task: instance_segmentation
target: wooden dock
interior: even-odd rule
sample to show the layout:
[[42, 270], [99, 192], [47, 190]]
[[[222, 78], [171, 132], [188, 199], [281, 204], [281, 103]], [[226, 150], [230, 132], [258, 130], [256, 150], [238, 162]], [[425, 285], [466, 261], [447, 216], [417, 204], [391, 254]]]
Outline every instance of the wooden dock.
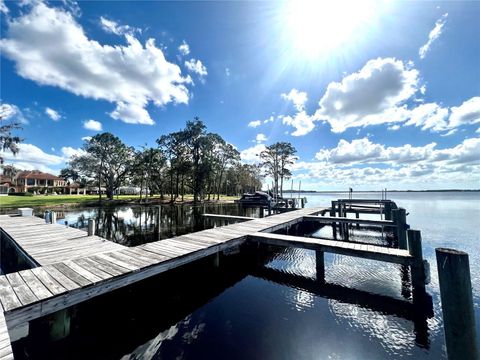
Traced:
[[[221, 253], [234, 250], [247, 241], [315, 250], [317, 262], [317, 279], [324, 278], [323, 253], [328, 252], [406, 265], [411, 267], [415, 279], [423, 268], [421, 256], [415, 256], [411, 251], [381, 246], [323, 239], [274, 234], [272, 232], [298, 224], [304, 221], [317, 221], [323, 223], [344, 222], [346, 218], [316, 216], [329, 210], [324, 208], [307, 208], [258, 219], [217, 215], [209, 217], [224, 221], [236, 221], [237, 223], [132, 247], [125, 247], [95, 236], [86, 236], [85, 232], [56, 224], [46, 224], [43, 220], [32, 217], [22, 217], [0, 216], [0, 228], [39, 265], [34, 268], [0, 276], [0, 304], [3, 311], [0, 320], [0, 359], [2, 354], [11, 355], [9, 332], [22, 328], [30, 321], [59, 311], [89, 299], [206, 257], [213, 256], [217, 264]], [[348, 219], [348, 221], [373, 225], [396, 226], [393, 221], [380, 221], [356, 219]]]
[[[52, 243], [59, 246], [51, 247], [51, 253], [47, 254], [49, 246], [47, 239], [42, 236], [41, 240], [44, 251], [35, 253], [37, 261], [41, 261], [41, 255], [48, 259], [44, 265], [31, 269], [0, 276], [0, 300], [9, 329], [12, 329], [34, 319], [66, 308], [91, 298], [108, 292], [208, 256], [237, 247], [247, 240], [248, 235], [261, 231], [272, 231], [301, 222], [303, 216], [316, 214], [324, 209], [309, 208], [282, 214], [273, 217], [253, 220], [246, 222], [207, 230], [129, 248], [108, 242], [115, 246], [111, 251], [104, 247], [100, 252], [91, 245], [93, 249], [89, 252], [83, 247], [78, 247], [79, 253], [69, 252], [68, 257], [61, 251], [62, 260], [54, 262], [56, 250], [66, 248], [60, 246], [58, 237], [52, 237]], [[12, 238], [17, 241], [14, 233], [22, 238], [28, 234], [32, 237], [27, 242], [35, 252], [41, 248], [34, 246], [34, 234], [39, 228], [50, 233], [77, 231], [57, 224], [43, 224], [37, 219], [16, 217], [9, 219], [1, 216], [0, 227]], [[22, 231], [16, 232], [16, 227], [9, 222], [30, 224], [21, 227]], [[83, 231], [81, 236], [74, 236], [71, 240], [80, 241], [88, 239]], [[106, 241], [101, 241], [95, 237], [94, 241], [98, 241], [103, 245]]]
[[6, 234], [11, 237], [20, 248], [38, 265], [42, 266], [82, 257], [88, 256], [104, 252], [123, 250], [125, 246], [112, 242], [97, 236], [87, 236], [86, 232], [75, 228], [54, 224], [47, 224], [43, 219], [32, 216], [27, 217], [2, 215], [0, 217], [0, 226]]

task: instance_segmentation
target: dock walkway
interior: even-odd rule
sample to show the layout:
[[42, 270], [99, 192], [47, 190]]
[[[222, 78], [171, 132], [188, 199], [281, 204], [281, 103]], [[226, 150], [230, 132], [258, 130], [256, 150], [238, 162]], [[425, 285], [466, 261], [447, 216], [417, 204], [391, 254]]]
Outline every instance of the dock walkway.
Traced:
[[104, 252], [108, 252], [121, 250], [127, 247], [107, 240], [97, 236], [87, 236], [86, 232], [75, 228], [54, 224], [48, 224], [42, 219], [33, 216], [25, 217], [18, 216], [0, 215], [0, 228], [12, 238], [15, 242], [23, 251], [27, 255], [38, 265], [42, 266], [82, 257], [93, 255]]
[[[27, 270], [0, 276], [0, 301], [9, 329], [19, 326], [26, 322], [66, 308], [86, 300], [205, 257], [239, 246], [247, 239], [248, 235], [262, 231], [271, 231], [300, 222], [304, 216], [318, 214], [324, 208], [310, 208], [281, 214], [275, 216], [202, 231], [133, 247], [124, 247], [95, 237], [91, 240], [98, 243], [99, 248], [89, 242], [91, 237], [86, 237], [84, 232], [79, 233], [74, 229], [70, 229], [58, 224], [41, 224], [42, 220], [22, 217], [1, 218], [0, 227], [15, 241], [19, 240], [23, 249], [28, 252], [33, 251], [35, 260], [45, 265]], [[70, 233], [74, 236], [63, 238], [72, 240], [73, 245], [80, 244], [69, 252], [64, 252], [68, 246], [61, 245], [61, 236], [52, 236], [57, 233]], [[52, 247], [48, 241], [49, 236], [40, 235], [40, 245], [35, 244], [35, 235], [40, 230], [51, 235]], [[42, 247], [51, 250], [49, 255], [41, 251]], [[55, 262], [55, 254], [57, 250], [61, 253]], [[110, 243], [112, 248], [108, 249]]]

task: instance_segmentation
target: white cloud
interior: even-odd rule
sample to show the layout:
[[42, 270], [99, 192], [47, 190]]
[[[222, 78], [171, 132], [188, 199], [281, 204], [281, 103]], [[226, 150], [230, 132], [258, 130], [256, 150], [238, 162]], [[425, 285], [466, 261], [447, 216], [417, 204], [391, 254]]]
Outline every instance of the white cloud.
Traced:
[[251, 121], [248, 123], [248, 127], [256, 128], [256, 127], [260, 126], [262, 122], [259, 120], [254, 120], [256, 121]]
[[189, 54], [190, 54], [190, 49], [188, 44], [184, 40], [182, 44], [178, 47], [178, 49], [181, 55], [185, 56]]
[[156, 124], [151, 118], [147, 110], [142, 107], [135, 104], [131, 103], [118, 102], [114, 111], [109, 114], [112, 118], [116, 120], [120, 120], [127, 123], [134, 124], [140, 124], [151, 125]]
[[374, 60], [370, 60], [359, 72], [348, 75], [339, 83], [333, 82], [329, 84], [325, 93], [319, 103], [320, 109], [316, 112], [314, 120], [319, 119], [327, 121], [332, 126], [332, 132], [344, 132], [347, 128], [404, 121], [408, 115], [408, 110], [402, 103], [411, 97], [418, 89], [418, 71], [393, 58], [379, 58]]
[[297, 111], [301, 111], [304, 110], [305, 103], [307, 102], [308, 98], [307, 93], [305, 92], [298, 91], [297, 89], [293, 88], [288, 94], [284, 93], [281, 94], [282, 99], [289, 101], [291, 101], [294, 105]]
[[290, 134], [293, 136], [302, 136], [307, 134], [313, 130], [315, 126], [314, 123], [317, 119], [315, 116], [309, 116], [305, 111], [301, 111], [296, 113], [293, 117], [291, 116], [284, 116], [282, 119], [283, 124], [286, 124], [295, 127], [295, 131]]
[[12, 118], [20, 113], [20, 111], [16, 105], [4, 103], [2, 104], [0, 104], [0, 115], [4, 121]]
[[231, 74], [230, 69], [227, 67], [225, 69], [225, 74], [228, 78]]
[[65, 161], [67, 161], [73, 156], [79, 156], [84, 155], [87, 153], [82, 149], [78, 148], [66, 147], [62, 147], [61, 150]]
[[53, 121], [59, 121], [61, 119], [61, 115], [55, 110], [51, 108], [47, 107], [45, 109], [45, 114], [49, 116]]
[[85, 153], [83, 149], [68, 147], [62, 147], [61, 150], [62, 156], [47, 153], [35, 145], [26, 143], [18, 143], [19, 151], [15, 156], [10, 151], [0, 152], [1, 156], [4, 157], [5, 161], [14, 165], [18, 168], [24, 170], [38, 170], [54, 174], [58, 173], [58, 170], [65, 165], [65, 162], [69, 160], [72, 155], [81, 155]]
[[388, 130], [393, 131], [399, 130], [400, 128], [401, 127], [397, 124], [391, 126], [390, 127], [389, 125]]
[[421, 59], [424, 59], [430, 48], [432, 44], [441, 34], [447, 18], [448, 14], [449, 13], [445, 13], [441, 18], [436, 21], [435, 26], [430, 32], [429, 35], [427, 43], [424, 44], [419, 50], [419, 55]]
[[267, 139], [266, 135], [261, 133], [260, 133], [256, 135], [256, 142], [259, 143], [265, 142]]
[[260, 162], [259, 154], [267, 148], [264, 144], [258, 144], [254, 146], [246, 149], [240, 152], [240, 156], [242, 161], [245, 163], [256, 163]]
[[443, 108], [435, 103], [429, 103], [425, 104], [422, 104], [415, 108], [411, 110], [409, 116], [409, 120], [405, 122], [405, 125], [414, 125], [421, 128], [423, 130], [431, 129], [433, 131], [442, 131], [447, 129], [448, 108]]
[[97, 131], [102, 131], [102, 126], [101, 122], [94, 120], [90, 119], [83, 122], [83, 127], [88, 130]]
[[29, 123], [22, 112], [17, 106], [13, 104], [3, 103], [4, 104], [0, 104], [0, 116], [1, 116], [3, 120], [10, 120], [8, 119], [14, 120], [20, 123], [21, 124], [27, 124]]
[[467, 124], [476, 124], [480, 122], [480, 97], [474, 97], [464, 102], [461, 106], [451, 108], [451, 114], [449, 118], [449, 128], [452, 128]]
[[88, 141], [92, 139], [92, 137], [90, 136], [84, 136], [86, 137], [82, 137], [81, 140], [84, 141]]
[[141, 32], [141, 30], [130, 26], [128, 25], [120, 25], [116, 22], [112, 20], [108, 19], [104, 17], [100, 17], [100, 22], [102, 29], [108, 33], [112, 33], [118, 35], [123, 35], [128, 34], [132, 35], [136, 32]]
[[301, 179], [320, 186], [324, 186], [338, 188], [350, 186], [359, 186], [372, 189], [386, 186], [398, 189], [409, 186], [416, 189], [423, 188], [444, 187], [449, 184], [454, 187], [478, 187], [478, 180], [480, 176], [480, 137], [466, 139], [461, 143], [451, 148], [437, 149], [437, 145], [433, 143], [416, 147], [409, 144], [393, 147], [373, 143], [366, 138], [354, 140], [350, 142], [343, 140], [333, 149], [323, 150], [316, 154], [319, 161], [309, 162], [302, 161], [293, 165], [294, 179]]
[[[71, 13], [64, 9], [49, 7], [43, 3], [33, 3], [30, 10], [6, 21], [7, 28], [3, 37], [0, 41], [0, 49], [4, 55], [14, 62], [18, 74], [39, 84], [54, 86], [83, 97], [105, 100], [114, 103], [119, 107], [145, 108], [150, 101], [157, 106], [163, 106], [171, 102], [188, 104], [189, 92], [186, 86], [192, 83], [190, 76], [183, 77], [179, 66], [167, 61], [161, 49], [156, 47], [154, 39], [149, 39], [144, 45], [131, 34], [124, 34], [127, 45], [102, 45], [98, 41], [88, 38], [83, 29]], [[143, 123], [150, 123], [143, 116]], [[112, 114], [120, 114], [117, 108]], [[126, 119], [131, 123], [136, 120]]]
[[328, 164], [347, 165], [385, 163], [396, 167], [407, 164], [414, 163], [419, 163], [423, 165], [427, 163], [436, 163], [439, 167], [441, 162], [445, 162], [445, 164], [460, 164], [475, 163], [480, 165], [480, 138], [472, 138], [466, 139], [461, 143], [452, 148], [437, 149], [437, 143], [432, 143], [422, 146], [417, 147], [407, 144], [397, 147], [388, 147], [384, 145], [374, 143], [366, 138], [352, 140], [351, 142], [342, 139], [335, 148], [321, 150], [316, 154], [315, 158]]
[[4, 0], [0, 0], [0, 13], [8, 14], [9, 13], [9, 9], [7, 7], [4, 2]]
[[[273, 115], [263, 121], [264, 125], [266, 123], [273, 122], [275, 119]], [[279, 115], [278, 118], [282, 118], [282, 115]]]
[[208, 74], [207, 69], [202, 63], [200, 60], [197, 60], [193, 58], [188, 61], [185, 61], [185, 66], [189, 71], [197, 74], [201, 77], [203, 77], [207, 75]]
[[6, 161], [26, 163], [30, 164], [34, 166], [38, 164], [46, 166], [59, 165], [64, 161], [63, 157], [46, 153], [38, 147], [32, 144], [20, 143], [18, 146], [19, 150], [18, 154], [14, 155], [10, 151], [0, 152]]

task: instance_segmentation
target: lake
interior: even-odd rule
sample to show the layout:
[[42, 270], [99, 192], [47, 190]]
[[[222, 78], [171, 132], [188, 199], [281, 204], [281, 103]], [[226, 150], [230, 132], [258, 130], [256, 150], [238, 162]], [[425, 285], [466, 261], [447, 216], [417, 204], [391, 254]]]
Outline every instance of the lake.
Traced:
[[[408, 280], [402, 274], [401, 266], [331, 254], [325, 254], [326, 286], [318, 286], [315, 282], [315, 254], [307, 250], [274, 248], [264, 249], [259, 253], [252, 249], [245, 254], [225, 258], [218, 270], [206, 260], [88, 301], [71, 309], [72, 329], [69, 338], [50, 343], [45, 339], [44, 322], [32, 322], [30, 336], [13, 344], [16, 359], [40, 358], [57, 359], [356, 359], [414, 358], [419, 359], [446, 359], [435, 253], [435, 247], [451, 247], [469, 253], [478, 334], [480, 335], [480, 237], [478, 227], [480, 223], [480, 192], [435, 192], [423, 193], [393, 192], [387, 196], [408, 211], [407, 221], [411, 227], [422, 232], [424, 258], [431, 264], [431, 282], [426, 289], [432, 295], [433, 313], [412, 311], [408, 304]], [[58, 221], [82, 227], [88, 217], [96, 217], [100, 226], [100, 234], [123, 244], [134, 245], [200, 229], [205, 226], [201, 212], [243, 214], [235, 204], [194, 208], [190, 206], [163, 207], [159, 232], [157, 216], [158, 208], [124, 207], [111, 210], [112, 216], [96, 209], [68, 211]], [[347, 194], [303, 194], [308, 198], [307, 207], [329, 206], [330, 202]], [[354, 229], [352, 238], [381, 243], [388, 234]], [[363, 198], [381, 198], [380, 192], [353, 195]], [[332, 232], [325, 227], [312, 235], [324, 236]]]

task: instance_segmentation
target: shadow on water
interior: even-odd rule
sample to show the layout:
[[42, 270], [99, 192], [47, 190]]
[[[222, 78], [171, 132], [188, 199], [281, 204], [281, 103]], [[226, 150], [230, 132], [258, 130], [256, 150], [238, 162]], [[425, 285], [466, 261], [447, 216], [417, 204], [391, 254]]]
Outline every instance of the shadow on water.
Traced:
[[252, 256], [252, 247], [245, 247], [239, 255], [222, 256], [222, 265], [219, 269], [213, 266], [213, 258], [206, 258], [185, 266], [95, 298], [68, 309], [70, 320], [70, 335], [61, 340], [54, 341], [49, 338], [49, 330], [52, 323], [52, 315], [31, 322], [29, 336], [14, 343], [13, 348], [16, 359], [117, 359], [128, 353], [127, 358], [134, 359], [150, 358], [158, 351], [162, 340], [170, 333], [176, 334], [179, 330], [177, 324], [197, 309], [203, 306], [246, 277], [259, 257]]

